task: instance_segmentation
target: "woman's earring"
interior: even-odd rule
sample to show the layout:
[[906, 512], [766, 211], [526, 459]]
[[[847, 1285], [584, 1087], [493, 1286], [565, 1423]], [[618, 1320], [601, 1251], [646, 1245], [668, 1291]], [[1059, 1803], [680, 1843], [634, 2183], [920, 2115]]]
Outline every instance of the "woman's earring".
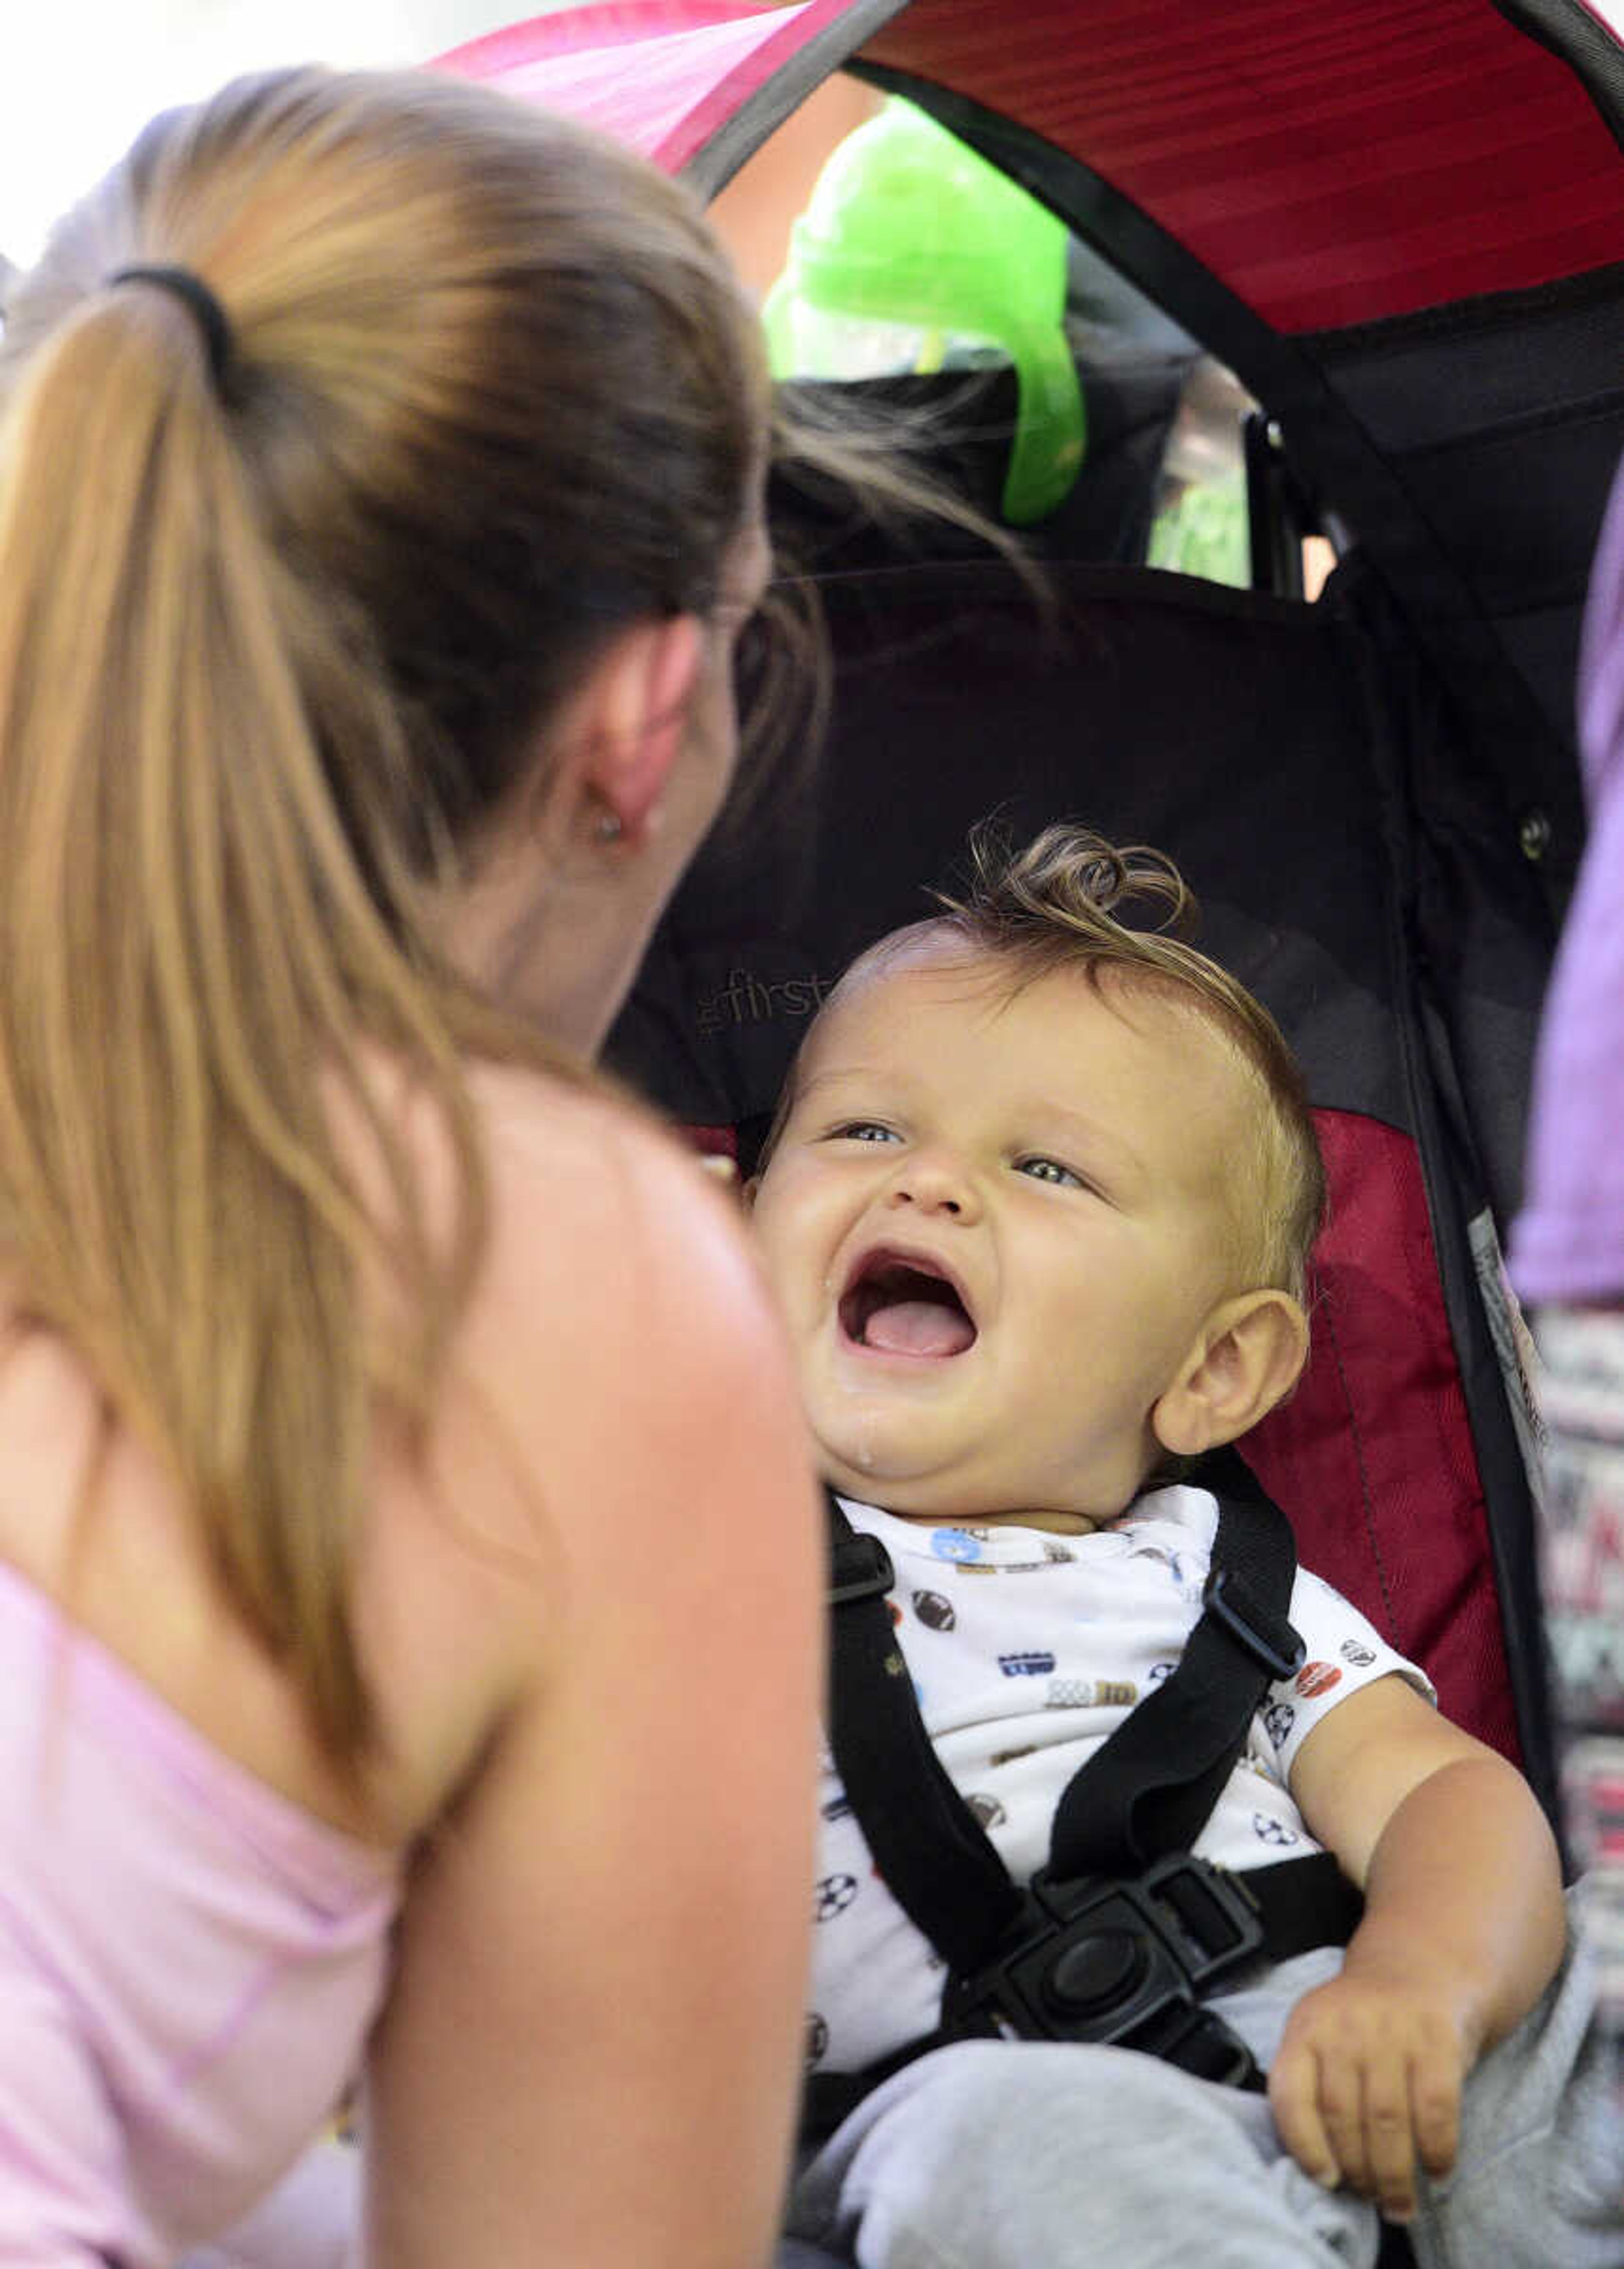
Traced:
[[601, 844], [608, 845], [618, 840], [624, 832], [623, 823], [618, 816], [607, 809], [598, 816], [594, 825], [594, 839]]

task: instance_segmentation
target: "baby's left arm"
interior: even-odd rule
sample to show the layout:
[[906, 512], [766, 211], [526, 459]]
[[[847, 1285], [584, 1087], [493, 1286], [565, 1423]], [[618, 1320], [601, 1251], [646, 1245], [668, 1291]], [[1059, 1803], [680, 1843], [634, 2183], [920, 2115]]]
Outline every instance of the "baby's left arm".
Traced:
[[1550, 1830], [1525, 1781], [1506, 1761], [1436, 1714], [1401, 1679], [1391, 1675], [1355, 1694], [1323, 1718], [1305, 1739], [1290, 1771], [1292, 1792], [1310, 1829], [1365, 1892], [1366, 1910], [1340, 1977], [1296, 2005], [1269, 2078], [1270, 2100], [1284, 2140], [1304, 2169], [1329, 2187], [1344, 2181], [1397, 2220], [1414, 2213], [1416, 2158], [1436, 2176], [1454, 2163], [1461, 2084], [1481, 2052], [1514, 2028], [1539, 1998], [1561, 1961], [1566, 1934], [1559, 1859]]

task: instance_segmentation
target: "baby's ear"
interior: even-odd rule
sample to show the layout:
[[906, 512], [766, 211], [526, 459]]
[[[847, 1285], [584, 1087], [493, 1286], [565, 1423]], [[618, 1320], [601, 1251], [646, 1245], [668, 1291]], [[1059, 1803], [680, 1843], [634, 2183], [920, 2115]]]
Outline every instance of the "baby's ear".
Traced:
[[1265, 1288], [1224, 1301], [1208, 1315], [1176, 1378], [1151, 1410], [1151, 1421], [1157, 1440], [1169, 1453], [1192, 1457], [1236, 1439], [1256, 1423], [1288, 1393], [1301, 1372], [1308, 1349], [1308, 1325], [1300, 1304], [1282, 1290]]

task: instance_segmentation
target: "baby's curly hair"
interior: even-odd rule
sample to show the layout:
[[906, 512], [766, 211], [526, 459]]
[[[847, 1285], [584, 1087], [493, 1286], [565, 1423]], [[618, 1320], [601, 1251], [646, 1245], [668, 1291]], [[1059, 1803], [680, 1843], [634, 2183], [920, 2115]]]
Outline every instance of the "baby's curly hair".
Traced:
[[[1006, 964], [1018, 987], [1063, 969], [1079, 969], [1097, 987], [1107, 970], [1116, 982], [1143, 984], [1185, 1002], [1219, 1028], [1254, 1077], [1259, 1092], [1252, 1156], [1237, 1163], [1236, 1202], [1243, 1217], [1244, 1267], [1254, 1284], [1276, 1287], [1304, 1303], [1307, 1261], [1325, 1209], [1325, 1174], [1300, 1068], [1272, 1015], [1229, 972], [1187, 941], [1199, 924], [1199, 904], [1171, 860], [1148, 846], [1117, 846], [1077, 823], [1052, 824], [1023, 847], [1015, 848], [997, 822], [977, 827], [968, 844], [969, 881], [962, 895], [933, 891], [940, 913], [888, 935], [857, 957], [823, 1005], [827, 1014], [847, 987], [874, 970], [922, 947], [960, 941], [971, 957]], [[1121, 915], [1139, 908], [1154, 917], [1149, 927], [1132, 927]]]

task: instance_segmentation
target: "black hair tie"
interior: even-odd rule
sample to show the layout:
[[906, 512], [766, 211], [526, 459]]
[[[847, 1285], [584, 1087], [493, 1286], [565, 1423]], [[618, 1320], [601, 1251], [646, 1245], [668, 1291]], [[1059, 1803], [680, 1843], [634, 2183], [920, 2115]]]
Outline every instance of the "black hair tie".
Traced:
[[146, 283], [167, 291], [184, 302], [203, 332], [211, 379], [218, 391], [224, 392], [233, 354], [233, 331], [225, 310], [210, 287], [194, 271], [180, 265], [137, 265], [119, 269], [107, 280], [109, 286], [129, 282]]

